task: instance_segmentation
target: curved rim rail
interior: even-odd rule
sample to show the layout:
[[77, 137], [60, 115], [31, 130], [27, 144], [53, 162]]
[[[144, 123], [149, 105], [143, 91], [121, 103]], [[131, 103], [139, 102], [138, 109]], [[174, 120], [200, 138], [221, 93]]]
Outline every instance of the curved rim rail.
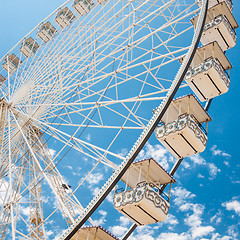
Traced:
[[166, 97], [159, 106], [146, 127], [130, 151], [127, 157], [113, 174], [104, 185], [97, 196], [95, 196], [76, 221], [75, 224], [71, 225], [60, 238], [62, 240], [70, 240], [73, 235], [78, 231], [99, 206], [111, 191], [124, 174], [135, 159], [146, 143], [152, 134], [158, 124], [162, 118], [180, 86], [191, 63], [194, 56], [202, 35], [203, 29], [205, 23], [208, 5], [208, 0], [204, 0], [201, 9], [200, 14], [191, 45], [187, 53], [181, 66], [178, 71]]

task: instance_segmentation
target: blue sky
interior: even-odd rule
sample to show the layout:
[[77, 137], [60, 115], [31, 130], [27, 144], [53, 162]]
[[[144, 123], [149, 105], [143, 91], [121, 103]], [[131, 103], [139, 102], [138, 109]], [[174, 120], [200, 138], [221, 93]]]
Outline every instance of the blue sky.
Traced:
[[[174, 186], [171, 199], [171, 207], [168, 219], [163, 223], [151, 226], [139, 227], [131, 239], [146, 240], [186, 240], [190, 239], [213, 240], [240, 240], [240, 173], [239, 150], [239, 99], [240, 85], [239, 83], [240, 77], [239, 73], [240, 69], [240, 44], [238, 40], [236, 47], [226, 52], [228, 57], [234, 68], [230, 72], [231, 85], [228, 93], [214, 99], [209, 112], [213, 120], [209, 125], [208, 142], [205, 152], [185, 159], [182, 165], [176, 175], [177, 182]], [[0, 0], [0, 7], [1, 11], [0, 20], [0, 56], [2, 56], [10, 49], [27, 33], [34, 27], [44, 18], [65, 1], [44, 0], [40, 1], [27, 0], [21, 1], [14, 0], [8, 1]], [[101, 225], [119, 237], [122, 235], [131, 224], [127, 219], [119, 214], [113, 209], [109, 211], [111, 202], [109, 198], [93, 216], [96, 225]], [[149, 157], [153, 157], [160, 162], [168, 171], [173, 162], [173, 158], [158, 142], [153, 135], [142, 152], [140, 154], [139, 159]], [[103, 178], [103, 173], [97, 172], [89, 182], [93, 191], [99, 187]], [[233, 14], [238, 22], [240, 22], [240, 1], [233, 0], [234, 6]], [[48, 233], [51, 239], [57, 234], [58, 229], [52, 229], [52, 233]], [[65, 175], [73, 174], [74, 170], [65, 168]]]

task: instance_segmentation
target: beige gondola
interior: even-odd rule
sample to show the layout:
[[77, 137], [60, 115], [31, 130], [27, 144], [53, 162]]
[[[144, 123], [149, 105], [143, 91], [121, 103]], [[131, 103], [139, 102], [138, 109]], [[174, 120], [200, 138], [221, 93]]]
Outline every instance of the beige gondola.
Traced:
[[[216, 5], [221, 2], [225, 2], [231, 12], [233, 9], [232, 0], [209, 0], [208, 3], [208, 8], [210, 8]], [[202, 0], [198, 0], [196, 1], [200, 8], [202, 5]]]
[[86, 14], [90, 11], [91, 7], [93, 4], [94, 3], [90, 0], [74, 0], [73, 7], [78, 13], [81, 17], [82, 16]]
[[38, 43], [35, 41], [30, 37], [29, 38], [25, 40], [22, 44], [21, 49], [20, 47], [20, 52], [22, 52], [26, 58], [30, 57], [35, 54], [39, 47]]
[[170, 187], [168, 196], [163, 194], [160, 190], [161, 186], [170, 183], [170, 185], [175, 182], [175, 179], [168, 174], [155, 160], [151, 158], [137, 162], [132, 164], [124, 175], [121, 180], [130, 188], [128, 191], [127, 187], [123, 192], [115, 192], [114, 197], [114, 207], [120, 212], [131, 220], [138, 225], [145, 225], [164, 221], [168, 214], [170, 206], [169, 199], [170, 201], [170, 197], [171, 185]]
[[68, 7], [64, 7], [66, 8], [61, 9], [57, 14], [55, 18], [55, 21], [62, 29], [65, 28], [70, 25], [73, 21], [75, 17], [75, 16], [72, 12]]
[[51, 39], [56, 31], [56, 29], [49, 21], [45, 23], [40, 27], [37, 35], [41, 38], [40, 39], [46, 43], [47, 42]]
[[108, 0], [96, 0], [97, 3], [101, 5], [102, 4], [103, 4]]
[[4, 77], [0, 74], [0, 87], [6, 80], [6, 78]]
[[[225, 93], [228, 91], [230, 83], [229, 76], [227, 70], [231, 69], [232, 67], [226, 56], [216, 41], [208, 44], [197, 49], [196, 53], [190, 67], [187, 72], [185, 76], [185, 80], [192, 90], [201, 101], [205, 101]], [[183, 57], [180, 61], [181, 62], [183, 61]]]
[[18, 67], [21, 63], [20, 59], [14, 54], [13, 53], [6, 58], [5, 59], [5, 64], [4, 62], [2, 66], [8, 73], [8, 70], [10, 74], [12, 74], [16, 71]]
[[[225, 1], [224, 1], [208, 9], [206, 20], [206, 22], [201, 39], [201, 43], [204, 45], [214, 41], [217, 41], [222, 50], [225, 51], [235, 46], [237, 38], [235, 30], [238, 26], [238, 25], [232, 13], [227, 5]], [[199, 15], [198, 15], [191, 19], [192, 24], [196, 27], [198, 21]]]
[[30, 216], [30, 220], [31, 224], [35, 224], [33, 225], [38, 226], [42, 221], [42, 219], [39, 213], [31, 213]]
[[96, 226], [98, 227], [86, 227], [79, 229], [75, 235], [70, 239], [72, 240], [120, 240], [102, 227], [100, 226]]
[[179, 159], [196, 154], [204, 151], [208, 140], [207, 135], [207, 129], [205, 130], [202, 125], [202, 123], [207, 123], [212, 120], [210, 117], [200, 104], [195, 97], [191, 94], [177, 99], [172, 102], [163, 117], [161, 121], [162, 125], [157, 127], [155, 130], [155, 133], [158, 140], [171, 152], [173, 156]]
[[[33, 226], [34, 224], [34, 227], [39, 227], [42, 223], [42, 219], [39, 213], [37, 212], [31, 212], [30, 215], [30, 222]], [[32, 239], [37, 239], [37, 237], [41, 237], [43, 236], [43, 232], [40, 228], [39, 230], [31, 234]]]

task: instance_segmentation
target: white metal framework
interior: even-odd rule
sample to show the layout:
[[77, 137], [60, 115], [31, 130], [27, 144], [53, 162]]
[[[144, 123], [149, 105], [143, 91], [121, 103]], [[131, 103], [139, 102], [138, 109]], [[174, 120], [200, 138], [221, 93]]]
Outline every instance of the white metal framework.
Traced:
[[[79, 221], [85, 217], [99, 197], [103, 196], [104, 190], [116, 177], [119, 171], [124, 168], [127, 160], [134, 155], [135, 148], [139, 147], [157, 120], [161, 110], [173, 89], [175, 76], [180, 65], [178, 60], [187, 54], [185, 66], [196, 44], [192, 44], [192, 38], [196, 40], [203, 20], [201, 16], [194, 35], [194, 27], [189, 20], [199, 12], [199, 8], [195, 1], [173, 0], [132, 0], [111, 0], [107, 1], [68, 1], [47, 18], [1, 59], [1, 98], [0, 107], [1, 111], [0, 140], [0, 239], [47, 239], [47, 230], [51, 229], [51, 221], [57, 220], [56, 224], [68, 230], [61, 238], [66, 239]], [[90, 203], [91, 189], [86, 186], [91, 182], [93, 174], [99, 174], [99, 170], [104, 171], [100, 184], [110, 178]], [[162, 102], [163, 103], [152, 119], [152, 111]], [[184, 92], [187, 84], [183, 83], [180, 87]], [[127, 154], [133, 144], [133, 149]], [[67, 169], [72, 169], [70, 175]], [[136, 139], [143, 130], [140, 138]], [[28, 46], [27, 50], [22, 48]], [[56, 20], [61, 15], [61, 19]]]

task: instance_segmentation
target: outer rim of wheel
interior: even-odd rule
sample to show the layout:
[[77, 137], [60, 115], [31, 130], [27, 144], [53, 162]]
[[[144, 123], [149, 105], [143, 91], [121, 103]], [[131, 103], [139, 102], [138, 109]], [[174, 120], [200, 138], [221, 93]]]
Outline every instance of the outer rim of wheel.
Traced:
[[[190, 48], [188, 51], [183, 63], [178, 72], [165, 98], [162, 102], [144, 130], [139, 137], [126, 158], [112, 176], [108, 180], [100, 191], [101, 194], [94, 198], [90, 203], [85, 209], [86, 209], [82, 216], [68, 229], [66, 233], [61, 236], [60, 239], [70, 239], [82, 226], [89, 218], [107, 196], [124, 174], [135, 159], [148, 140], [152, 134], [158, 123], [161, 119], [175, 95], [180, 85], [181, 84], [194, 55], [200, 40], [206, 16], [208, 0], [204, 0], [203, 2], [197, 27], [195, 31], [192, 43]], [[68, 0], [59, 7], [47, 17], [42, 21], [31, 31], [23, 38], [11, 49], [0, 59], [0, 62], [28, 37], [33, 32], [46, 21], [52, 16], [60, 9], [69, 3], [72, 0]]]
[[147, 126], [143, 131], [130, 151], [126, 158], [119, 167], [108, 180], [104, 185], [97, 196], [96, 195], [87, 207], [86, 207], [84, 212], [69, 229], [67, 229], [60, 239], [69, 240], [83, 225], [94, 212], [107, 196], [111, 191], [124, 174], [135, 159], [146, 143], [154, 131], [157, 125], [160, 121], [174, 97], [183, 80], [188, 69], [191, 63], [196, 51], [199, 44], [206, 18], [208, 6], [208, 0], [203, 0], [203, 2], [199, 16], [198, 22], [196, 27], [191, 45], [187, 53], [181, 66], [178, 71], [172, 84], [165, 98], [159, 106], [154, 114], [150, 120]]

